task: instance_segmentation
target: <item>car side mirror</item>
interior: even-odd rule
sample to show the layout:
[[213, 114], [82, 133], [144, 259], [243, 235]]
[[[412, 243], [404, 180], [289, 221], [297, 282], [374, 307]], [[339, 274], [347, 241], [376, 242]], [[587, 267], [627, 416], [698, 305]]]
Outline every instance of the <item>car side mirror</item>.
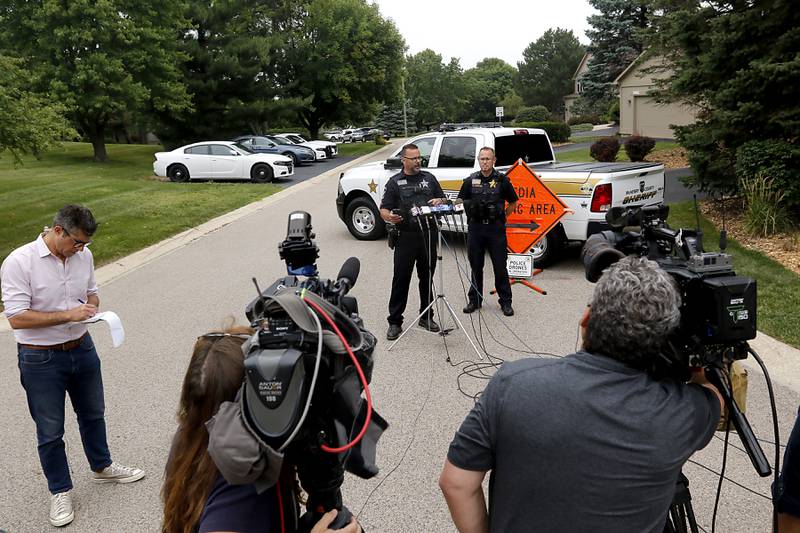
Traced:
[[235, 150], [230, 150], [230, 155], [235, 156], [241, 155]]
[[402, 161], [400, 156], [392, 157], [387, 159], [384, 165], [384, 169], [393, 169], [402, 168]]

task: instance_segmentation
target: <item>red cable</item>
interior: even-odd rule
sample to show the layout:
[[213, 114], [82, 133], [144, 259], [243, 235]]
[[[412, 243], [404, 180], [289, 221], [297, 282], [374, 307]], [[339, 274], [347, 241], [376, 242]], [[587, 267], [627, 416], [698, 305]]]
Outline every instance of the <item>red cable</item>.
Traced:
[[285, 533], [284, 514], [283, 501], [281, 487], [279, 478], [276, 485], [277, 495], [278, 495], [279, 511], [280, 523], [281, 529], [281, 533]]
[[354, 365], [364, 388], [367, 405], [367, 411], [364, 424], [358, 435], [352, 441], [345, 445], [337, 448], [330, 447], [324, 444], [320, 446], [322, 450], [331, 453], [341, 453], [353, 447], [362, 439], [368, 428], [371, 420], [372, 406], [371, 396], [368, 384], [362, 369], [352, 350], [340, 330], [328, 314], [317, 304], [310, 300], [303, 298], [305, 302], [313, 307], [328, 323], [342, 342]]

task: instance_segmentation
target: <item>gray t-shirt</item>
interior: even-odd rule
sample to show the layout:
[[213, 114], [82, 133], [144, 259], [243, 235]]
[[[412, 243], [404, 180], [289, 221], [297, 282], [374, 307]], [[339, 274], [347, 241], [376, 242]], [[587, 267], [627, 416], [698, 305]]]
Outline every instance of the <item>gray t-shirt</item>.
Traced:
[[719, 403], [712, 391], [697, 385], [687, 385], [669, 380], [655, 381], [645, 373], [604, 356], [582, 352], [559, 359], [527, 359], [503, 364], [457, 432], [447, 455], [450, 462], [461, 469], [491, 472], [489, 495], [490, 530], [494, 532], [569, 532], [662, 533], [680, 469], [693, 452], [709, 443], [720, 415]]

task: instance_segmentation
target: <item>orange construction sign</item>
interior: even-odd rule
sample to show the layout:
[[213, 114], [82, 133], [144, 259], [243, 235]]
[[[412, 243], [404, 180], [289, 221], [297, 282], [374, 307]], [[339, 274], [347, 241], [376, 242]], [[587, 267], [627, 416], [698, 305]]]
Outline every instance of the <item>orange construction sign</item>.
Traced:
[[508, 247], [511, 252], [521, 254], [525, 253], [555, 226], [566, 213], [569, 207], [541, 181], [539, 177], [527, 166], [523, 160], [519, 159], [506, 173], [519, 197], [518, 203], [515, 211], [507, 217], [506, 231]]

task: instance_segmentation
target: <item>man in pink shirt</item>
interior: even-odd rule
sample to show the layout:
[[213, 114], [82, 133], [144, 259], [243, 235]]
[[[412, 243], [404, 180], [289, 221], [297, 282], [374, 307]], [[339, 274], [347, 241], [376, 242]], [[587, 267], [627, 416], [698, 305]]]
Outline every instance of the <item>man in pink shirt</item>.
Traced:
[[31, 242], [13, 251], [3, 262], [0, 272], [3, 305], [18, 344], [18, 365], [30, 412], [36, 426], [39, 458], [51, 493], [50, 523], [55, 526], [63, 526], [72, 522], [74, 515], [71, 494], [72, 485], [64, 445], [65, 394], [68, 393], [77, 416], [83, 447], [93, 473], [93, 481], [100, 483], [129, 483], [143, 479], [144, 471], [113, 463], [108, 449], [104, 416], [104, 397], [100, 362], [91, 337], [82, 321], [96, 315], [99, 305], [92, 253], [88, 248], [97, 225], [92, 213], [84, 206], [66, 205], [55, 215], [52, 229]]

